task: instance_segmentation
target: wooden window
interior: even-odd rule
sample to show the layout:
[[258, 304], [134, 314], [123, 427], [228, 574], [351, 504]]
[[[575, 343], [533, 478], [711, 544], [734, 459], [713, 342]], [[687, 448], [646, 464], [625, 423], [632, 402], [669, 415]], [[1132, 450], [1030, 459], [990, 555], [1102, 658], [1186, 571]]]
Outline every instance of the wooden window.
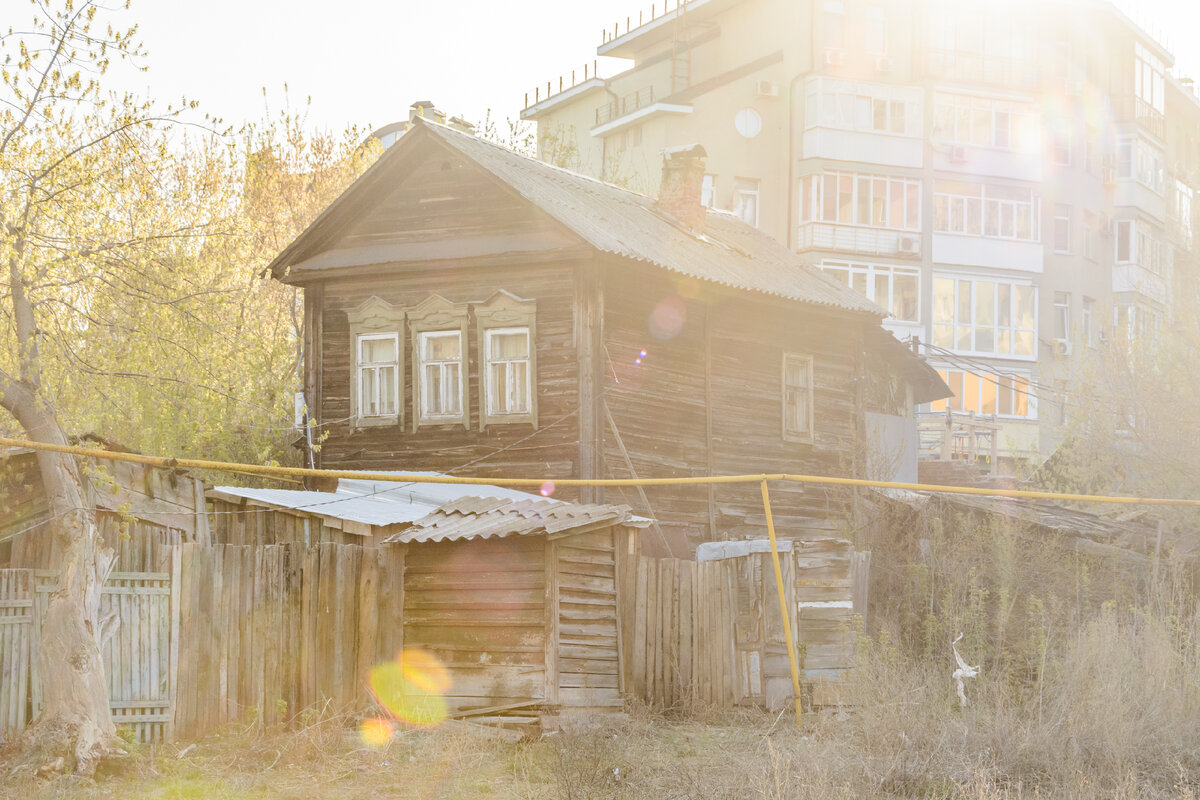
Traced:
[[813, 362], [810, 356], [784, 353], [782, 371], [782, 422], [783, 438], [787, 440], [811, 442], [813, 438]]
[[485, 355], [486, 405], [489, 416], [518, 415], [528, 414], [530, 407], [530, 339], [528, 328], [500, 328], [485, 331]]
[[467, 365], [467, 339], [468, 307], [466, 303], [454, 304], [435, 294], [408, 312], [414, 343], [413, 393], [414, 429], [422, 425], [461, 424], [468, 428], [470, 419], [466, 388], [468, 378]]
[[420, 416], [422, 422], [453, 421], [462, 417], [464, 396], [463, 341], [461, 330], [421, 332], [417, 335], [418, 345]]
[[350, 328], [353, 365], [350, 381], [350, 406], [353, 427], [362, 427], [401, 424], [403, 416], [402, 389], [402, 377], [404, 373], [404, 344], [405, 310], [374, 296], [346, 313]]
[[536, 307], [535, 301], [523, 299], [501, 290], [484, 303], [475, 305], [474, 311], [478, 333], [478, 350], [482, 364], [479, 384], [480, 428], [493, 424], [528, 423], [537, 426]]
[[395, 418], [397, 414], [399, 391], [399, 337], [397, 333], [363, 334], [358, 336], [358, 418], [365, 419], [384, 417]]

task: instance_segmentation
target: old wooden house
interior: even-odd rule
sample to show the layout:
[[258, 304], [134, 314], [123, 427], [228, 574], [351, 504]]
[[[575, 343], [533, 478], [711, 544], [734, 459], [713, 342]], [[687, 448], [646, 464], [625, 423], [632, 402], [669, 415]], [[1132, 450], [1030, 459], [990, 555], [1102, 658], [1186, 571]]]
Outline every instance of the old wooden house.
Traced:
[[[318, 465], [329, 468], [428, 469], [481, 476], [634, 478], [781, 472], [862, 476], [874, 445], [868, 436], [868, 413], [893, 418], [906, 430], [915, 404], [949, 394], [939, 377], [880, 327], [883, 310], [804, 264], [792, 252], [731, 214], [702, 207], [703, 149], [667, 153], [658, 200], [530, 159], [445, 126], [419, 121], [268, 266], [274, 278], [303, 288], [305, 300], [305, 394]], [[653, 542], [686, 557], [698, 541], [762, 536], [764, 519], [757, 485], [560, 489], [558, 496], [586, 503], [623, 503], [657, 522]], [[782, 536], [813, 537], [836, 531], [845, 505], [841, 494], [824, 488], [797, 485], [777, 491], [775, 512]]]

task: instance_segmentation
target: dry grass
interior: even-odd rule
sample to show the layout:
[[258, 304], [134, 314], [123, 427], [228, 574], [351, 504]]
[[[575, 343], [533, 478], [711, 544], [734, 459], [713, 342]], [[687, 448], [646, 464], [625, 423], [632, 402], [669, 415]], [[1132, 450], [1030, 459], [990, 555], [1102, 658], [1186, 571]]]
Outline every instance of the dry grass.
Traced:
[[[530, 800], [725, 799], [960, 798], [964, 800], [1200, 798], [1200, 616], [1191, 574], [1164, 561], [1152, 575], [1133, 574], [1125, 565], [1078, 558], [1016, 531], [940, 521], [911, 526], [911, 536], [875, 542], [872, 630], [861, 638], [849, 712], [809, 714], [802, 732], [783, 717], [750, 710], [733, 713], [694, 708], [662, 714], [632, 705], [626, 715], [521, 743], [503, 742], [460, 727], [402, 733], [384, 748], [362, 746], [349, 719], [328, 719], [298, 730], [257, 733], [232, 728], [183, 752], [176, 745], [140, 749], [91, 783], [65, 777], [51, 784], [4, 785], [0, 795], [35, 800], [58, 798], [298, 798], [326, 800], [401, 798], [520, 798]], [[953, 690], [951, 639], [963, 631], [962, 654], [983, 672], [968, 684], [969, 707], [960, 708]]]

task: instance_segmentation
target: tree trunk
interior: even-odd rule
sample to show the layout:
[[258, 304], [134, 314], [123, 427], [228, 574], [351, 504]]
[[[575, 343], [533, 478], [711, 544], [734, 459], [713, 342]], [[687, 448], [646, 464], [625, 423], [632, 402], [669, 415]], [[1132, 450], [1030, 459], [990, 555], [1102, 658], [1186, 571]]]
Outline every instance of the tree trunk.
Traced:
[[[37, 458], [51, 517], [51, 528], [60, 558], [58, 584], [51, 596], [42, 626], [39, 658], [44, 704], [38, 719], [18, 737], [13, 748], [12, 770], [43, 775], [68, 772], [91, 776], [102, 758], [115, 750], [118, 742], [112, 719], [101, 649], [115, 628], [116, 617], [112, 614], [100, 617], [100, 592], [115, 561], [115, 553], [103, 545], [77, 460], [68, 454], [40, 451]], [[4, 398], [32, 439], [46, 443], [65, 444], [66, 439], [51, 408], [10, 384]]]

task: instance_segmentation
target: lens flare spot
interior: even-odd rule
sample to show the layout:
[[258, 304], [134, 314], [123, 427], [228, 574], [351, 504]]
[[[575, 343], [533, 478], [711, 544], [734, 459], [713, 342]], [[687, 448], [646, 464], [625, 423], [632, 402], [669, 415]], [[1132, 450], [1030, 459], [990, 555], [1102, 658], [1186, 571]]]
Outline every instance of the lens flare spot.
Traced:
[[442, 694], [450, 689], [452, 683], [449, 673], [436, 657], [429, 653], [415, 648], [406, 648], [396, 660], [375, 667], [368, 673], [368, 684], [377, 702], [392, 718], [412, 727], [433, 727], [448, 718], [448, 707]]
[[651, 312], [647, 323], [649, 332], [653, 338], [661, 341], [673, 338], [681, 332], [685, 323], [687, 310], [686, 303], [680, 296], [669, 296], [659, 301]]
[[639, 357], [643, 359], [647, 357], [648, 353], [647, 349], [642, 349], [639, 354]]
[[700, 284], [698, 280], [685, 277], [678, 281], [676, 287], [678, 293], [682, 298], [692, 299], [698, 296], [700, 292]]
[[549, 497], [556, 491], [556, 484], [552, 481], [545, 481], [540, 488], [540, 494], [545, 497]]
[[395, 723], [391, 720], [383, 718], [370, 718], [362, 721], [360, 728], [360, 739], [366, 746], [379, 748], [387, 745], [394, 735], [396, 728]]

